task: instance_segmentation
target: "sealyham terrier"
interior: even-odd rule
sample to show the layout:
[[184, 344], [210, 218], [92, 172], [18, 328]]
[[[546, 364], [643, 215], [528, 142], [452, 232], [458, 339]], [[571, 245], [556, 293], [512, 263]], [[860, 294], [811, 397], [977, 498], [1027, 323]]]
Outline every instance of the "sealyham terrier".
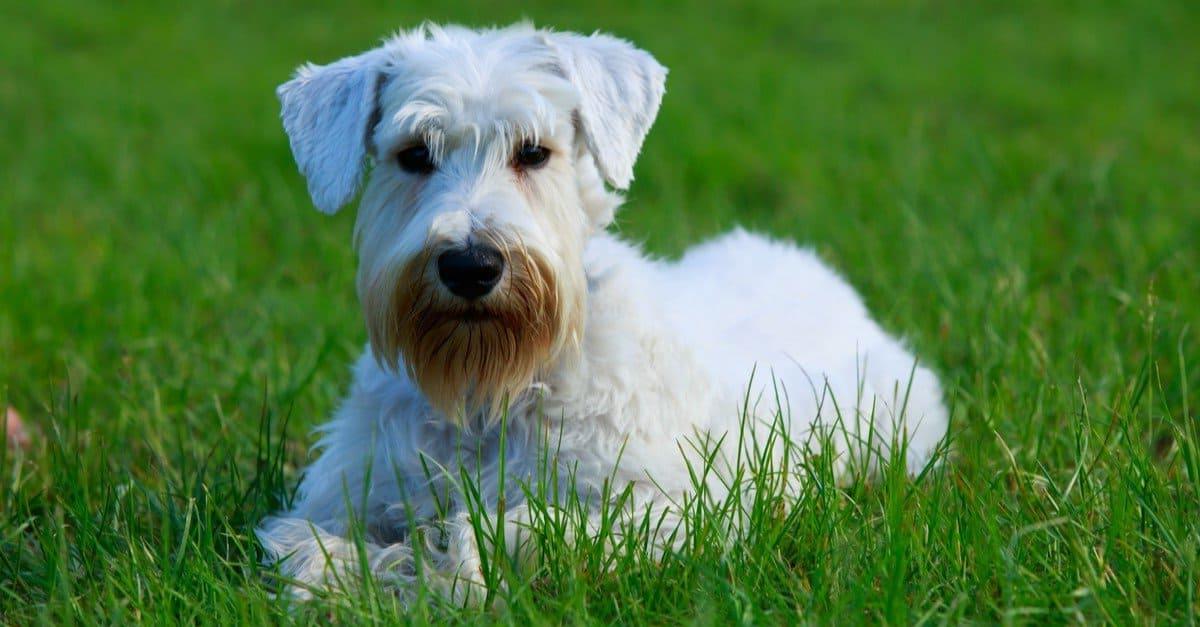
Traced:
[[[377, 48], [324, 66], [306, 65], [278, 89], [284, 128], [317, 209], [332, 214], [355, 197], [370, 165], [353, 235], [359, 256], [357, 287], [370, 342], [354, 369], [353, 387], [332, 421], [320, 428], [320, 457], [307, 468], [291, 508], [263, 522], [258, 532], [268, 558], [301, 596], [367, 572], [404, 594], [423, 584], [467, 602], [489, 586], [483, 554], [498, 547], [515, 556], [535, 532], [529, 486], [549, 469], [571, 479], [552, 482], [539, 513], [572, 501], [602, 508], [606, 485], [625, 495], [620, 510], [653, 518], [660, 551], [678, 546], [683, 532], [677, 508], [697, 487], [693, 472], [698, 459], [729, 475], [745, 460], [738, 442], [760, 441], [777, 431], [809, 453], [831, 454], [839, 476], [896, 461], [913, 474], [932, 462], [948, 427], [938, 379], [872, 320], [854, 289], [809, 251], [738, 230], [695, 247], [675, 263], [652, 259], [607, 230], [633, 177], [635, 159], [660, 106], [667, 72], [651, 55], [614, 36], [559, 33], [524, 25], [482, 30], [427, 25], [396, 35]], [[710, 481], [709, 495], [730, 490], [728, 482]]]

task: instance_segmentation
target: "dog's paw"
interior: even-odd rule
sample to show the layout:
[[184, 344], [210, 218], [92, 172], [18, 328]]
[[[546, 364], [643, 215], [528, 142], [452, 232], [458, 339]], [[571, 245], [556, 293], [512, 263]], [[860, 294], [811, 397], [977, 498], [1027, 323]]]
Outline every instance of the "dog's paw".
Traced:
[[484, 563], [475, 527], [466, 513], [461, 513], [446, 521], [440, 530], [427, 530], [425, 534], [426, 582], [430, 590], [457, 606], [481, 606], [488, 597], [489, 585], [484, 569]]
[[407, 590], [415, 586], [416, 572], [413, 551], [407, 543], [380, 545], [365, 541], [358, 541], [329, 533], [309, 521], [297, 518], [270, 518], [256, 531], [266, 553], [265, 563], [277, 567], [282, 586], [282, 593], [294, 599], [305, 600], [326, 592], [352, 591], [362, 584], [364, 562], [368, 577], [389, 589]]

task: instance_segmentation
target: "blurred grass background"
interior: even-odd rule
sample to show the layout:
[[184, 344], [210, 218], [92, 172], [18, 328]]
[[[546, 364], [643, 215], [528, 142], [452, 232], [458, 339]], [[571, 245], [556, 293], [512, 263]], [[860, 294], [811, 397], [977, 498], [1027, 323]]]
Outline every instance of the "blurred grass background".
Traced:
[[[192, 3], [0, 2], [0, 405], [14, 405], [40, 435], [33, 451], [4, 461], [0, 612], [5, 622], [155, 618], [210, 621], [287, 616], [258, 590], [249, 530], [306, 458], [310, 428], [328, 416], [348, 381], [348, 364], [366, 339], [353, 293], [352, 208], [331, 219], [312, 210], [281, 130], [273, 90], [302, 61], [326, 62], [365, 49], [394, 30], [427, 19], [488, 26], [524, 18], [563, 30], [611, 32], [638, 43], [671, 69], [664, 107], [645, 147], [618, 230], [664, 256], [738, 224], [810, 244], [857, 285], [886, 327], [907, 337], [944, 377], [956, 413], [959, 459], [939, 484], [962, 500], [943, 520], [946, 545], [899, 569], [871, 565], [880, 546], [868, 505], [846, 524], [845, 549], [857, 565], [780, 603], [821, 622], [847, 617], [905, 622], [923, 616], [1080, 619], [1190, 619], [1196, 605], [1197, 478], [1186, 472], [1200, 371], [1200, 6], [1188, 1], [843, 2], [621, 3], [415, 4], [390, 2]], [[1075, 509], [1049, 511], [1021, 485], [1063, 485], [1093, 455], [1097, 497]], [[1016, 550], [1024, 528], [1067, 515], [1072, 536], [1040, 538], [1028, 553]], [[710, 601], [682, 602], [660, 620], [703, 620]], [[584, 599], [550, 612], [602, 620], [613, 618]], [[898, 607], [871, 593], [894, 585], [903, 593]], [[1127, 543], [1083, 550], [1118, 532], [1132, 534]], [[1115, 554], [1125, 569], [1094, 581], [1079, 573], [1112, 571]], [[908, 532], [933, 543], [919, 513]], [[263, 453], [282, 450], [284, 475]], [[621, 587], [596, 592], [619, 606]]]

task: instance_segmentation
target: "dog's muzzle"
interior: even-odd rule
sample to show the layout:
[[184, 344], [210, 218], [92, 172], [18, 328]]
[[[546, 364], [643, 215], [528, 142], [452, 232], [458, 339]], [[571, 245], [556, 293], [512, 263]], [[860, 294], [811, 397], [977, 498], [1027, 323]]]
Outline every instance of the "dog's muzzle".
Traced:
[[380, 279], [361, 291], [373, 353], [389, 368], [403, 367], [429, 403], [448, 419], [459, 420], [469, 416], [499, 417], [502, 406], [528, 388], [540, 370], [553, 362], [567, 338], [577, 338], [581, 322], [582, 275], [560, 274], [544, 255], [520, 245], [506, 244], [502, 238], [491, 236], [447, 248], [432, 247], [403, 261], [394, 272], [380, 272]]

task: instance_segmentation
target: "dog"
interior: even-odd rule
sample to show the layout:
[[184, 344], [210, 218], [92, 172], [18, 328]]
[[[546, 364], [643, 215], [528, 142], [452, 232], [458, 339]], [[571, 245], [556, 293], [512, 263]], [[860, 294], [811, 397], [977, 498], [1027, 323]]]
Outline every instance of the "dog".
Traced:
[[[527, 492], [503, 486], [529, 482], [546, 467], [572, 476], [548, 496], [549, 508], [570, 498], [594, 504], [606, 484], [627, 491], [623, 509], [653, 516], [664, 551], [680, 545], [677, 504], [696, 487], [689, 471], [700, 439], [715, 447], [719, 467], [734, 469], [739, 429], [757, 438], [783, 422], [789, 443], [823, 443], [843, 477], [855, 467], [901, 462], [913, 474], [937, 457], [949, 423], [938, 378], [871, 319], [856, 291], [808, 250], [738, 230], [693, 248], [675, 263], [652, 259], [608, 229], [634, 177], [634, 164], [663, 99], [667, 70], [648, 53], [612, 35], [553, 32], [526, 24], [483, 30], [427, 24], [394, 36], [375, 49], [322, 66], [306, 65], [278, 89], [283, 126], [316, 208], [331, 215], [362, 193], [353, 237], [358, 253], [357, 290], [370, 342], [355, 366], [352, 388], [331, 422], [320, 428], [319, 457], [305, 470], [292, 505], [257, 528], [266, 556], [299, 597], [336, 586], [365, 572], [404, 595], [422, 583], [463, 603], [487, 593], [482, 555], [498, 546], [517, 554], [533, 534]], [[481, 538], [471, 509], [481, 510], [496, 533]], [[461, 478], [473, 477], [469, 495]]]

